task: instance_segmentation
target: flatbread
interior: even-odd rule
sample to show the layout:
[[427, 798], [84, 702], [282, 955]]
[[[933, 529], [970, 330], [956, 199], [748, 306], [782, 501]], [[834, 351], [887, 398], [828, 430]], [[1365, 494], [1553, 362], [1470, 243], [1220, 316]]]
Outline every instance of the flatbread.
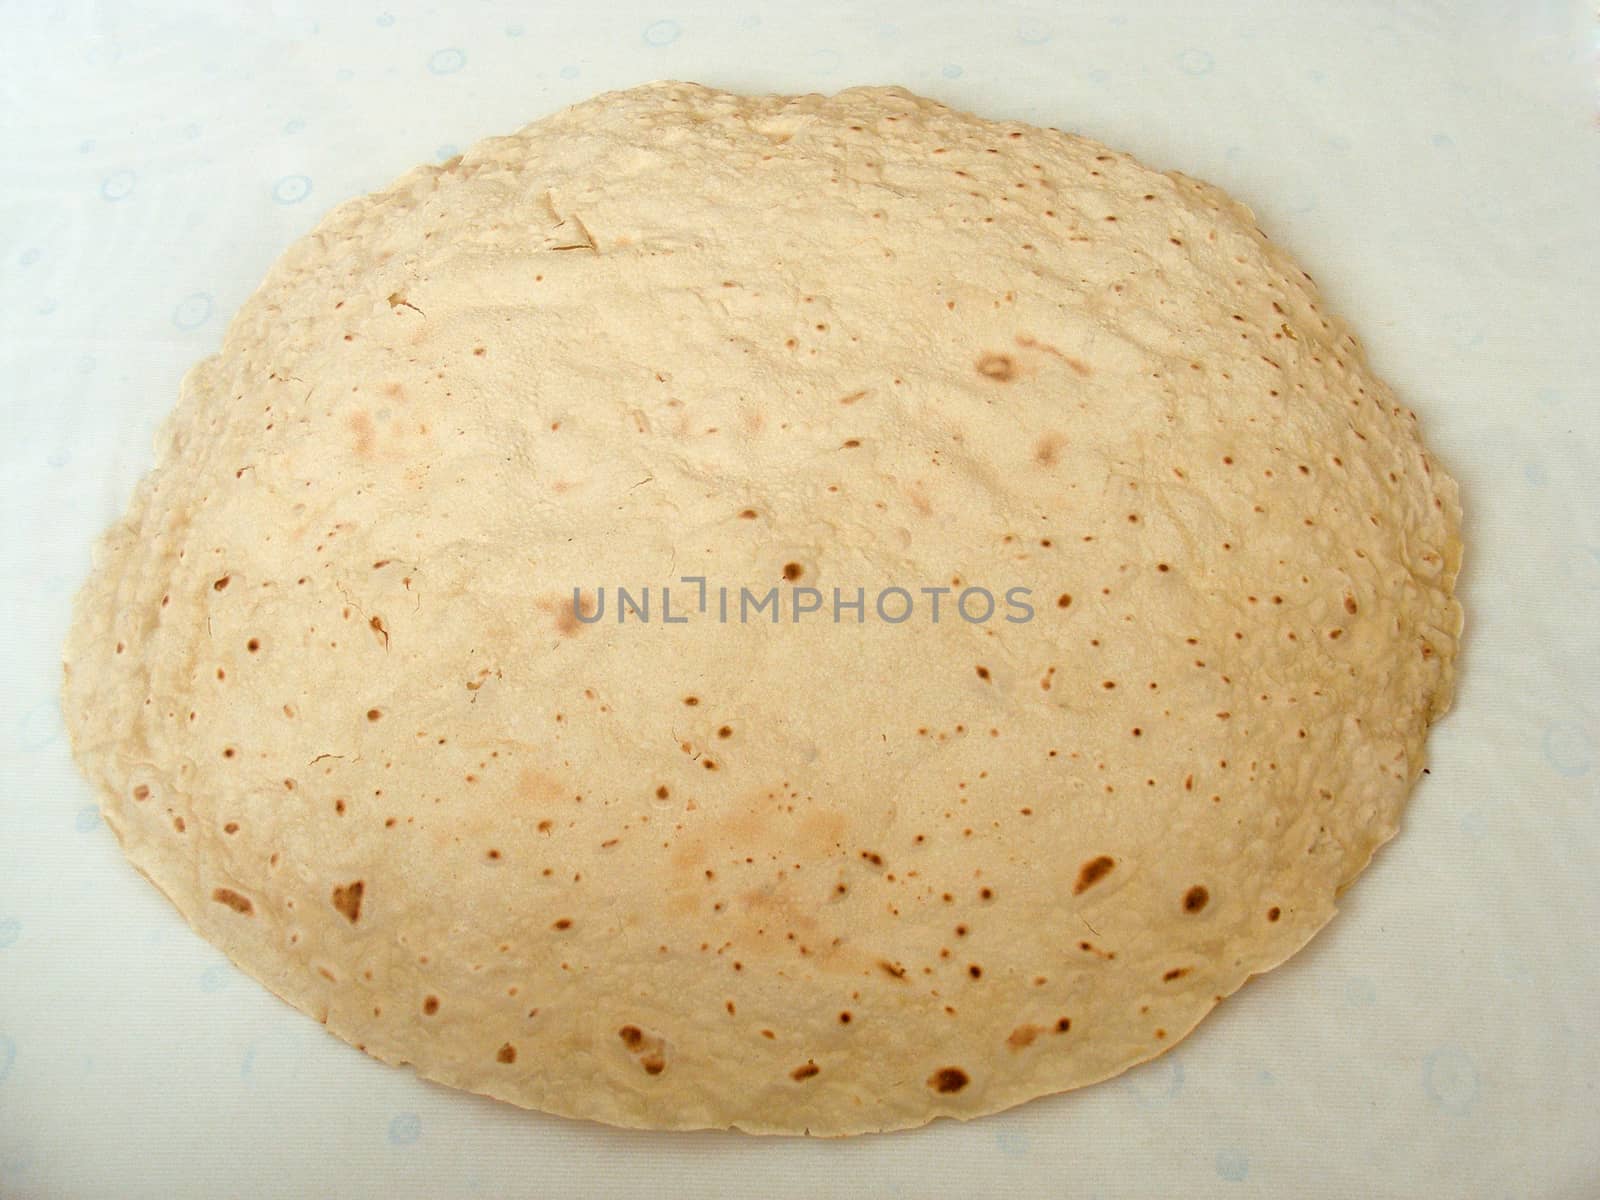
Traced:
[[[193, 368], [128, 512], [101, 544], [66, 646], [65, 711], [75, 750], [129, 859], [243, 969], [344, 1040], [432, 1079], [550, 1112], [632, 1126], [844, 1134], [974, 1116], [1103, 1079], [1175, 1045], [1221, 999], [1304, 944], [1397, 824], [1432, 720], [1447, 708], [1460, 624], [1458, 493], [1311, 280], [1220, 190], [1058, 131], [981, 120], [891, 87], [760, 98], [667, 82], [600, 96], [340, 207], [286, 253], [231, 325], [221, 352]], [[782, 613], [739, 620], [741, 596], [775, 589]], [[651, 620], [617, 620], [618, 587], [651, 597]]]

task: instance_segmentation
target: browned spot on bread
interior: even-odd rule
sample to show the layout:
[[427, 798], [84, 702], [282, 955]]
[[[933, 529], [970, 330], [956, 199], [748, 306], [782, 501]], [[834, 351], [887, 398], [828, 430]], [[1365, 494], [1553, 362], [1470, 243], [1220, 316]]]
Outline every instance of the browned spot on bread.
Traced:
[[1195, 885], [1186, 892], [1183, 899], [1183, 908], [1186, 913], [1197, 913], [1204, 909], [1208, 902], [1209, 896], [1208, 889], [1201, 885]]
[[1013, 1051], [1018, 1051], [1031, 1045], [1043, 1030], [1038, 1026], [1030, 1024], [1024, 1024], [1013, 1029], [1007, 1039], [1007, 1045]]
[[661, 1073], [666, 1068], [665, 1043], [661, 1037], [649, 1034], [636, 1025], [628, 1024], [618, 1029], [618, 1035], [625, 1048], [636, 1057], [645, 1073], [653, 1076]]
[[1279, 920], [1281, 916], [1281, 909], [1277, 906], [1272, 906], [1267, 912], [1267, 918], [1269, 922], [1275, 922]]
[[364, 892], [364, 881], [358, 880], [349, 884], [333, 887], [331, 895], [331, 902], [334, 908], [353, 925], [359, 920]]
[[791, 1072], [791, 1078], [798, 1082], [811, 1078], [820, 1073], [820, 1069], [813, 1060], [797, 1067]]
[[248, 898], [229, 888], [218, 887], [212, 891], [212, 900], [225, 905], [240, 914], [253, 915], [253, 904]]
[[558, 598], [554, 606], [557, 630], [564, 637], [575, 637], [584, 627], [584, 622], [579, 620], [579, 613], [586, 619], [593, 618], [597, 612], [595, 600], [589, 596], [581, 596], [581, 609], [575, 606], [572, 595], [566, 595]]
[[934, 1072], [927, 1080], [927, 1085], [932, 1089], [943, 1094], [953, 1094], [962, 1090], [971, 1082], [965, 1071], [958, 1067], [942, 1067]]
[[976, 371], [985, 378], [998, 382], [1008, 382], [1016, 376], [1016, 364], [1010, 356], [989, 352], [980, 356], [976, 363]]
[[1187, 967], [1169, 969], [1163, 974], [1163, 982], [1170, 982], [1181, 978], [1188, 974], [1191, 969]]
[[785, 579], [792, 582], [799, 579], [804, 574], [804, 569], [800, 563], [791, 561], [785, 564], [782, 574]]
[[348, 426], [354, 437], [354, 449], [357, 456], [363, 458], [372, 458], [376, 440], [376, 431], [370, 414], [363, 410], [355, 410], [348, 419]]
[[1116, 860], [1106, 855], [1100, 855], [1084, 862], [1081, 866], [1074, 888], [1074, 895], [1080, 894], [1096, 884], [1114, 869]]
[[884, 960], [879, 960], [877, 966], [887, 974], [896, 979], [903, 980], [907, 977], [907, 972], [906, 968], [897, 964]]
[[517, 1049], [510, 1043], [505, 1043], [499, 1049], [496, 1055], [497, 1062], [504, 1064], [514, 1064], [517, 1058]]
[[1059, 451], [1066, 443], [1066, 438], [1058, 434], [1050, 433], [1040, 438], [1036, 444], [1033, 455], [1034, 461], [1039, 465], [1047, 468], [1055, 465], [1059, 457]]
[[1090, 368], [1080, 360], [1065, 354], [1059, 348], [1024, 335], [1017, 335], [1016, 340], [1017, 345], [1023, 348], [1037, 350], [1052, 355], [1060, 360], [1076, 373], [1087, 376], [1092, 373]]
[[439, 999], [436, 996], [430, 995], [425, 998], [422, 1006], [422, 1010], [425, 1015], [433, 1015], [437, 1013], [440, 1005]]

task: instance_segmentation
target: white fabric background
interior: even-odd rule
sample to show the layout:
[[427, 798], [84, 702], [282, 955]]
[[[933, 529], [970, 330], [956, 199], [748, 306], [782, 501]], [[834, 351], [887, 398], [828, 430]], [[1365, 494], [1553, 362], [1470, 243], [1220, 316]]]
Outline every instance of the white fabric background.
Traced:
[[[0, 1196], [674, 1196], [1600, 1196], [1600, 688], [1600, 169], [1594, 13], [1580, 2], [1421, 2], [1115, 4], [728, 2], [410, 5], [360, 2], [153, 9], [118, 3], [0, 3], [0, 490], [4, 493], [0, 633]], [[1113, 1082], [969, 1124], [835, 1143], [635, 1134], [539, 1116], [421, 1083], [338, 1042], [231, 968], [123, 861], [69, 760], [57, 706], [60, 640], [93, 536], [123, 507], [186, 366], [217, 346], [225, 322], [284, 246], [338, 201], [595, 92], [660, 76], [751, 90], [832, 90], [859, 82], [897, 82], [983, 114], [1068, 127], [1218, 183], [1250, 204], [1355, 324], [1461, 487], [1467, 515], [1466, 642], [1457, 708], [1433, 734], [1432, 761], [1397, 840], [1346, 898], [1344, 914], [1294, 962], [1245, 988], [1174, 1052]]]

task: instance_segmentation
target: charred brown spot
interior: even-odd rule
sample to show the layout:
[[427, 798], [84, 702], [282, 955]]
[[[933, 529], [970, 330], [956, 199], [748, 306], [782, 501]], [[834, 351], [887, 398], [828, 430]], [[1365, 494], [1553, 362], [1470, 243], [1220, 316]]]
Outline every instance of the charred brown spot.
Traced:
[[499, 1049], [496, 1056], [497, 1063], [506, 1064], [510, 1064], [515, 1063], [517, 1056], [516, 1048], [511, 1043], [505, 1043]]
[[1169, 969], [1163, 974], [1163, 982], [1170, 982], [1181, 978], [1188, 974], [1191, 969], [1187, 967]]
[[637, 1049], [643, 1043], [643, 1032], [639, 1027], [632, 1025], [625, 1025], [618, 1030], [619, 1037], [628, 1049]]
[[359, 880], [346, 885], [336, 886], [332, 889], [331, 902], [334, 908], [352, 924], [359, 920], [364, 890], [364, 881]]
[[640, 1064], [646, 1074], [654, 1076], [662, 1073], [666, 1065], [664, 1059], [658, 1055], [652, 1054], [641, 1059]]
[[785, 564], [782, 574], [785, 579], [792, 582], [799, 579], [803, 575], [804, 570], [801, 564], [792, 561]]
[[1013, 359], [1006, 355], [986, 352], [977, 359], [976, 369], [979, 374], [988, 379], [999, 382], [1009, 381], [1015, 377], [1016, 367]]
[[1057, 606], [1064, 609], [1070, 606], [1072, 602], [1072, 598], [1070, 594], [1062, 593], [1057, 600]]
[[437, 1013], [440, 1005], [439, 999], [436, 996], [430, 995], [423, 1000], [422, 1010], [425, 1015], [433, 1015]]
[[791, 1078], [798, 1082], [811, 1078], [820, 1073], [820, 1068], [812, 1060], [798, 1067], [791, 1071]]
[[928, 1079], [927, 1083], [930, 1088], [942, 1094], [953, 1094], [962, 1090], [971, 1082], [965, 1071], [958, 1067], [943, 1067], [934, 1072]]
[[976, 672], [979, 678], [986, 681], [990, 680], [991, 676], [990, 672], [986, 666], [978, 665], [976, 668]]
[[553, 923], [552, 928], [559, 930], [565, 930], [570, 928], [574, 922], [569, 918], [560, 918]]
[[1055, 1028], [1057, 1033], [1064, 1033], [1070, 1031], [1072, 1023], [1070, 1017], [1062, 1017], [1058, 1019]]
[[1074, 895], [1080, 894], [1096, 884], [1114, 869], [1116, 860], [1106, 855], [1100, 855], [1081, 864], [1078, 877], [1074, 887]]
[[886, 960], [880, 960], [877, 964], [880, 969], [892, 977], [897, 979], [904, 980], [907, 975], [907, 971], [904, 967]]
[[1204, 909], [1209, 900], [1209, 892], [1203, 885], [1195, 885], [1186, 892], [1183, 898], [1183, 907], [1185, 912], [1191, 913], [1197, 913]]
[[218, 887], [212, 891], [212, 900], [225, 905], [240, 914], [249, 915], [253, 914], [253, 904], [249, 899], [234, 890], [227, 888]]
[[1267, 918], [1269, 922], [1275, 922], [1279, 920], [1281, 916], [1281, 909], [1277, 906], [1272, 906], [1267, 913]]

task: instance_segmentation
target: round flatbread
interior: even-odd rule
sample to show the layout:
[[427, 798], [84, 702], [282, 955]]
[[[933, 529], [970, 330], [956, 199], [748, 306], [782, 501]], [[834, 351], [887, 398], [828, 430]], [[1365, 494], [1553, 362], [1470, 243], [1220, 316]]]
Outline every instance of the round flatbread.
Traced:
[[746, 97], [666, 82], [596, 98], [340, 207], [288, 251], [230, 326], [221, 353], [195, 366], [128, 512], [103, 541], [66, 645], [65, 711], [76, 751], [130, 860], [243, 969], [348, 1042], [433, 1079], [547, 1111], [632, 1126], [842, 1134], [976, 1115], [1103, 1079], [1175, 1045], [1223, 997], [1294, 952], [1334, 914], [1336, 896], [1395, 830], [1432, 720], [1447, 707], [1459, 631], [1457, 492], [1313, 283], [1219, 190], [1062, 132], [978, 119], [891, 87], [796, 97]]

